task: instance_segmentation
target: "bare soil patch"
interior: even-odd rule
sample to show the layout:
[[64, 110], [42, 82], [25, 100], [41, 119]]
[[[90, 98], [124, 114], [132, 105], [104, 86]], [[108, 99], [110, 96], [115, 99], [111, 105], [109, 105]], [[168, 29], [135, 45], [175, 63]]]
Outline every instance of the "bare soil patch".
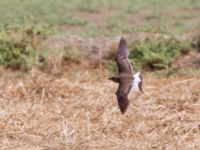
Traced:
[[174, 63], [174, 67], [176, 68], [185, 69], [199, 69], [200, 67], [200, 53], [196, 51], [192, 52], [191, 52], [185, 56], [184, 56], [180, 58]]

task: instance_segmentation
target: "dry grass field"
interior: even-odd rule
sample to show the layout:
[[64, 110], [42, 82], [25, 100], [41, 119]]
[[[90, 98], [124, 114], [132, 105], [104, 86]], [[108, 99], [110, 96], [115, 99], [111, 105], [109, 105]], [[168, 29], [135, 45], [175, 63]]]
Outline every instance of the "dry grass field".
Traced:
[[130, 95], [131, 104], [126, 114], [122, 115], [118, 108], [115, 93], [117, 85], [107, 80], [107, 75], [97, 70], [90, 71], [86, 70], [77, 72], [72, 75], [67, 74], [57, 77], [33, 69], [26, 77], [9, 79], [2, 77], [0, 81], [0, 101], [1, 105], [0, 112], [0, 149], [3, 150], [13, 149], [18, 150], [39, 150], [90, 149], [132, 149], [136, 150], [157, 149], [164, 149], [168, 150], [177, 149], [179, 150], [200, 149], [200, 79], [195, 77], [181, 77], [175, 76], [168, 78], [158, 79], [147, 73], [144, 76], [144, 94], [139, 96], [134, 93]]

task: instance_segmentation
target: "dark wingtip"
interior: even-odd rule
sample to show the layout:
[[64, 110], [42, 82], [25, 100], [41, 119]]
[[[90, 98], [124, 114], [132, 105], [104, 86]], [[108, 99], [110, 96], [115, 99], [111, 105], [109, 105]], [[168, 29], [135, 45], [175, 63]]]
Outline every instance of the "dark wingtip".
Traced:
[[124, 114], [127, 110], [129, 103], [129, 99], [123, 95], [119, 94], [117, 94], [118, 104], [119, 107], [122, 114]]
[[121, 113], [124, 114], [126, 113], [127, 109], [124, 110], [120, 109]]
[[126, 41], [124, 37], [122, 35], [120, 42], [119, 41], [119, 45], [118, 49], [125, 49], [126, 47]]
[[124, 37], [122, 35], [120, 42], [120, 44], [126, 44], [126, 41]]

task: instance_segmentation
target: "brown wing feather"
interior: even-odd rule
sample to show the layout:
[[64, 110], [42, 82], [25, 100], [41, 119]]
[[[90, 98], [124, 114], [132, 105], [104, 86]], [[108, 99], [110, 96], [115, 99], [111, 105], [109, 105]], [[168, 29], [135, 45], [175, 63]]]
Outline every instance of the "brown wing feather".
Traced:
[[120, 74], [123, 73], [132, 74], [133, 72], [132, 68], [128, 60], [128, 50], [127, 48], [125, 39], [122, 37], [120, 41], [117, 53], [115, 59], [117, 63], [118, 69]]
[[122, 114], [125, 113], [129, 104], [129, 100], [126, 96], [122, 94], [118, 94], [117, 97], [119, 107]]
[[119, 85], [118, 89], [116, 93], [119, 106], [120, 109], [123, 114], [126, 110], [129, 104], [129, 101], [128, 96], [130, 92], [132, 87], [131, 78], [122, 78], [119, 83]]

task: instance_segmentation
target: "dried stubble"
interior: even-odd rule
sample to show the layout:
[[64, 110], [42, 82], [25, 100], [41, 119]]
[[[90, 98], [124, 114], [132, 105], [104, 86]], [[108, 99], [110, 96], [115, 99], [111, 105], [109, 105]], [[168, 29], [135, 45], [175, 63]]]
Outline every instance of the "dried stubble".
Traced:
[[165, 79], [156, 79], [147, 74], [144, 83], [144, 94], [139, 96], [134, 93], [130, 95], [131, 104], [126, 114], [122, 115], [118, 108], [115, 93], [117, 86], [103, 78], [99, 80], [94, 80], [89, 78], [85, 79], [84, 76], [80, 76], [75, 80], [64, 77], [60, 78], [39, 72], [33, 71], [28, 79], [0, 80], [0, 107], [0, 141], [1, 149], [64, 149], [68, 148], [73, 149], [196, 149], [200, 148], [200, 120], [200, 80], [197, 78], [183, 78], [177, 77]]

